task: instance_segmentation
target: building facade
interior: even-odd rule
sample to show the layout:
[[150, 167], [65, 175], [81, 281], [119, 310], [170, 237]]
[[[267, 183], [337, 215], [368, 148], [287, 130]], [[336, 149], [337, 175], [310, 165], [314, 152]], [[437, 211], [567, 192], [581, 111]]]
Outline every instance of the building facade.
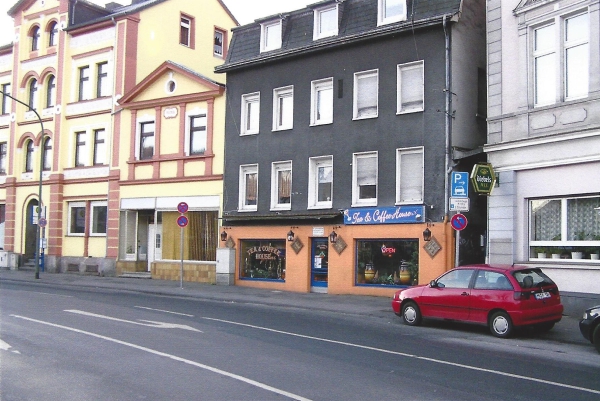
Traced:
[[[214, 271], [222, 188], [225, 97], [223, 86], [213, 69], [226, 58], [230, 29], [238, 24], [221, 1], [135, 0], [129, 6], [110, 3], [104, 8], [85, 1], [57, 0], [20, 0], [8, 11], [14, 20], [14, 43], [0, 48], [0, 90], [25, 104], [4, 96], [0, 118], [0, 179], [1, 245], [12, 267], [21, 267], [34, 259], [37, 247], [42, 249], [45, 270], [55, 272], [73, 272], [112, 275], [128, 271], [150, 271], [165, 278], [172, 278], [174, 261], [180, 259], [182, 243], [185, 249], [184, 258], [191, 277], [208, 280], [208, 270]], [[178, 203], [187, 203], [189, 224], [181, 241], [177, 225]], [[36, 247], [36, 233], [39, 227], [43, 241]]]
[[499, 185], [489, 199], [489, 258], [491, 262], [522, 263], [543, 267], [563, 291], [600, 295], [600, 178], [600, 121], [598, 117], [600, 87], [599, 20], [599, 1], [579, 1], [487, 0], [489, 94], [489, 134], [485, 150], [499, 177]]
[[[450, 172], [470, 169], [475, 161], [486, 161], [481, 149], [485, 141], [485, 55], [485, 5], [483, 1], [326, 0], [293, 12], [267, 17], [233, 30], [228, 60], [215, 71], [228, 74], [222, 245], [228, 249], [236, 285], [306, 292], [346, 293], [387, 296], [402, 286], [428, 282], [464, 259], [457, 255], [455, 231], [450, 224]], [[463, 236], [466, 250], [474, 237], [477, 243], [464, 257], [483, 263], [484, 253], [478, 238], [485, 233], [485, 198], [471, 198], [470, 233]], [[431, 233], [431, 239], [425, 242], [424, 233]]]

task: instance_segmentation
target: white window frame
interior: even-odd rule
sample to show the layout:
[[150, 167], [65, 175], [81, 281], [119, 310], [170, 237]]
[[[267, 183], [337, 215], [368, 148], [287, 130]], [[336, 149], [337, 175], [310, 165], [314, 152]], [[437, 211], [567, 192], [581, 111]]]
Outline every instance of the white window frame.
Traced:
[[378, 0], [378, 19], [377, 24], [378, 26], [392, 23], [407, 20], [407, 9], [406, 0], [399, 0], [403, 8], [403, 12], [399, 13], [400, 14], [390, 16], [386, 16], [385, 11], [386, 4], [388, 0]]
[[[333, 201], [333, 155], [327, 156], [313, 157], [309, 158], [309, 170], [308, 201], [308, 209], [328, 209], [332, 208]], [[318, 172], [321, 167], [327, 168], [327, 167], [331, 168], [332, 173], [331, 186], [331, 196], [329, 200], [323, 201], [318, 201]]]
[[[358, 72], [354, 74], [354, 80], [353, 103], [353, 119], [356, 120], [378, 117], [378, 89], [379, 85], [378, 74], [378, 68], [373, 70]], [[361, 114], [359, 107], [359, 97], [362, 91], [359, 89], [361, 88], [360, 83], [363, 80], [369, 79], [374, 77], [376, 78], [375, 97], [375, 112]]]
[[[564, 25], [563, 48], [564, 65], [563, 67], [564, 97], [566, 101], [578, 99], [587, 97], [589, 93], [589, 79], [590, 45], [590, 16], [588, 12], [586, 12], [568, 16], [564, 18], [563, 25]], [[577, 59], [577, 64], [583, 66], [585, 70], [578, 73], [576, 71], [571, 75], [576, 76], [583, 76], [587, 85], [585, 92], [577, 93], [569, 96], [568, 89], [569, 91], [568, 83], [569, 73], [567, 64], [568, 60], [567, 54], [570, 50], [582, 46], [587, 46], [586, 60]], [[568, 21], [575, 18], [580, 17], [586, 15], [587, 17], [587, 25], [588, 35], [583, 39], [567, 41], [567, 30]]]
[[[409, 113], [420, 112], [424, 111], [424, 61], [420, 59], [420, 61], [402, 64], [398, 64], [397, 69], [397, 114], [404, 114]], [[421, 72], [421, 100], [420, 105], [411, 107], [403, 107], [402, 90], [402, 85], [407, 84], [403, 82], [402, 73], [406, 71], [414, 70], [419, 68]]]
[[[238, 211], [242, 212], [246, 212], [257, 211], [258, 201], [258, 164], [253, 164], [249, 165], [241, 165], [239, 173], [239, 192]], [[246, 205], [246, 177], [251, 174], [256, 174], [257, 179], [256, 198], [256, 205]]]
[[[82, 237], [85, 236], [85, 221], [84, 224], [84, 232], [82, 233], [77, 233], [71, 232], [72, 213], [72, 209], [75, 208], [83, 208], [85, 214], [86, 213], [87, 213], [86, 207], [86, 203], [84, 202], [69, 202], [68, 204], [67, 223], [67, 235], [72, 236], [78, 236]], [[86, 218], [86, 216], [85, 215], [84, 218], [84, 222]]]
[[[422, 204], [424, 197], [424, 147], [413, 147], [409, 148], [398, 148], [396, 151], [396, 205], [409, 204]], [[420, 161], [419, 171], [410, 171], [409, 173], [411, 178], [416, 177], [420, 177], [420, 185], [419, 187], [420, 197], [412, 199], [405, 199], [402, 192], [402, 172], [403, 166], [402, 157], [408, 155], [414, 155], [418, 154], [421, 156]]]
[[108, 205], [107, 201], [91, 201], [90, 204], [90, 218], [89, 223], [90, 231], [89, 235], [97, 237], [104, 237], [108, 234], [105, 232], [94, 232], [94, 219], [96, 215], [96, 209], [102, 207], [106, 208], [107, 220], [108, 218]]
[[[289, 130], [293, 128], [294, 93], [294, 87], [291, 86], [284, 87], [273, 89], [273, 131]], [[290, 111], [288, 111], [286, 105], [286, 99], [291, 99]], [[282, 112], [284, 117], [288, 112], [290, 115], [289, 121], [282, 117]]]
[[[282, 39], [283, 29], [281, 20], [280, 20], [266, 22], [261, 24], [261, 44], [260, 51], [265, 52], [275, 50], [281, 48], [282, 43]], [[279, 26], [279, 33], [277, 36], [277, 31], [271, 31], [271, 29]]]
[[[311, 115], [310, 122], [311, 126], [329, 124], [333, 123], [333, 77], [310, 82], [311, 84]], [[321, 117], [319, 116], [318, 99], [318, 94], [322, 91], [331, 90], [331, 101], [330, 103], [331, 115], [329, 118]]]
[[[535, 36], [536, 38], [536, 31], [550, 27], [553, 28], [554, 37], [556, 34], [557, 24], [553, 22], [545, 25], [535, 27], [532, 31], [532, 48], [533, 54], [532, 61], [533, 85], [534, 107], [539, 107], [556, 103], [556, 95], [557, 91], [556, 82], [556, 75], [558, 62], [557, 58], [556, 41], [553, 40], [554, 46], [543, 49], [536, 49]], [[536, 69], [537, 60], [542, 58], [551, 56], [553, 54], [554, 67], [553, 76], [551, 82], [544, 81], [545, 86], [551, 83], [553, 85], [554, 96], [547, 101], [538, 102], [537, 67]]]
[[[352, 207], [371, 206], [377, 206], [378, 192], [378, 154], [377, 150], [372, 152], [362, 152], [353, 154], [352, 173]], [[358, 161], [361, 159], [369, 159], [371, 158], [375, 158], [376, 167], [375, 172], [375, 181], [376, 193], [374, 198], [368, 198], [360, 199], [360, 192], [358, 174]]]
[[[271, 169], [271, 210], [291, 210], [292, 184], [292, 161], [282, 161], [280, 162], [273, 162]], [[290, 203], [279, 203], [279, 171], [290, 171]]]
[[[320, 8], [314, 9], [314, 23], [313, 40], [316, 40], [327, 37], [336, 36], [338, 35], [339, 27], [339, 7], [337, 3], [336, 4], [327, 6]], [[334, 12], [335, 24], [334, 28], [324, 31], [322, 29], [321, 23], [323, 20], [323, 15], [332, 11]]]
[[[241, 130], [240, 135], [251, 135], [258, 134], [260, 129], [260, 92], [253, 92], [255, 93], [243, 94], [241, 100]], [[247, 126], [248, 118], [250, 117], [252, 123], [252, 115], [249, 115], [248, 111], [249, 105], [256, 105], [256, 128], [251, 124], [250, 128]], [[252, 107], [250, 107], [250, 113], [254, 113]]]

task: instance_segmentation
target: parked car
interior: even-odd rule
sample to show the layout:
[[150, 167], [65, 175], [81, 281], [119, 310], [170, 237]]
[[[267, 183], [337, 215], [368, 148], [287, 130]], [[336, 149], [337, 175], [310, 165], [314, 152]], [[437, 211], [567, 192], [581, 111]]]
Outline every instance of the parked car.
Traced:
[[595, 346], [596, 350], [600, 353], [600, 305], [597, 305], [586, 310], [583, 316], [583, 318], [579, 323], [579, 327], [582, 334], [584, 338], [590, 341]]
[[563, 309], [557, 285], [538, 268], [510, 265], [467, 265], [450, 270], [428, 284], [403, 289], [396, 292], [392, 300], [393, 311], [409, 325], [414, 326], [421, 324], [423, 318], [444, 319], [486, 325], [494, 336], [503, 338], [510, 337], [516, 327], [531, 326], [541, 332], [551, 330], [555, 324], [561, 320]]

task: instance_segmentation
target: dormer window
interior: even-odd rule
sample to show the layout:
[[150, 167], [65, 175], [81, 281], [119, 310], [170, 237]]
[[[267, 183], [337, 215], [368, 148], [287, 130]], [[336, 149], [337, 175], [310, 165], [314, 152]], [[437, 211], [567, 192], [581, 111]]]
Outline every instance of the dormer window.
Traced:
[[274, 21], [261, 24], [261, 52], [264, 52], [281, 48], [282, 40], [282, 24], [281, 20]]
[[338, 34], [338, 7], [336, 3], [334, 5], [314, 10], [314, 29], [313, 40], [315, 40], [326, 37], [335, 36]]
[[378, 26], [401, 21], [406, 20], [407, 14], [406, 0], [378, 0]]

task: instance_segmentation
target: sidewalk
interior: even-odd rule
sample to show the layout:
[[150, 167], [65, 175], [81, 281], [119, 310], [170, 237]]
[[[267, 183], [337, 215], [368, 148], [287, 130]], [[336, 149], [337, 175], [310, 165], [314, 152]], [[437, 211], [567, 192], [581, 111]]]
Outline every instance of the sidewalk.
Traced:
[[[188, 282], [184, 282], [181, 289], [179, 281], [169, 281], [153, 279], [110, 277], [63, 273], [41, 273], [37, 280], [33, 271], [14, 270], [0, 270], [0, 282], [24, 282], [38, 286], [99, 288], [159, 295], [176, 296], [221, 301], [290, 307], [318, 311], [326, 311], [358, 316], [367, 316], [391, 320], [400, 318], [392, 313], [390, 297], [379, 297], [348, 295], [334, 295], [315, 293], [301, 293], [267, 290], [234, 286], [219, 286]], [[539, 336], [540, 339], [573, 344], [589, 344], [580, 334], [578, 326], [579, 315], [566, 316], [549, 332]]]

